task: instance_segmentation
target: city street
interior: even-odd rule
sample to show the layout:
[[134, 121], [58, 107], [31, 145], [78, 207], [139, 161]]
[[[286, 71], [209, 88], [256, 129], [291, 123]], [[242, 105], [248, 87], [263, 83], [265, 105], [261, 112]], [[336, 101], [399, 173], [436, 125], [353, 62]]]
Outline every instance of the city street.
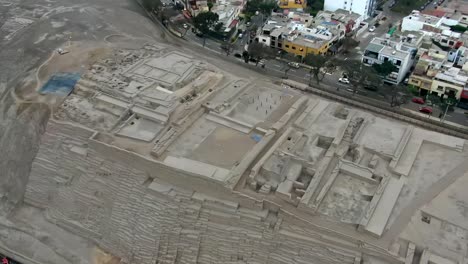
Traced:
[[[356, 60], [360, 60], [363, 52], [371, 40], [375, 37], [384, 37], [388, 31], [390, 24], [395, 25], [404, 15], [392, 12], [388, 7], [389, 3], [388, 1], [383, 8], [384, 15], [386, 18], [374, 32], [367, 31], [357, 38], [360, 41], [359, 46], [345, 55], [341, 54], [336, 55], [339, 59]], [[276, 78], [287, 78], [304, 83], [309, 83], [310, 75], [309, 70], [301, 67], [297, 69], [288, 66], [286, 62], [275, 59], [266, 60], [264, 69], [259, 64], [256, 68], [254, 63], [249, 63], [248, 67], [252, 67], [256, 70], [263, 73]], [[209, 37], [206, 37], [205, 48], [222, 56], [227, 60], [235, 61], [242, 64], [245, 63], [243, 59], [235, 56], [235, 54], [241, 54], [249, 40], [249, 28], [244, 24], [240, 23], [239, 27], [244, 30], [242, 38], [237, 39], [229, 56], [226, 56], [226, 52], [221, 47], [223, 42]], [[322, 79], [323, 87], [327, 87], [335, 92], [343, 93], [345, 97], [353, 94], [350, 86], [337, 82], [343, 73], [339, 70], [327, 75]], [[189, 22], [185, 21], [181, 21], [178, 23], [174, 24], [176, 30], [182, 33], [185, 40], [201, 46], [203, 45], [203, 38], [198, 36], [189, 28], [184, 28], [182, 24]], [[468, 126], [468, 118], [464, 113], [464, 109], [455, 108], [455, 111], [448, 113], [445, 120], [451, 122], [466, 126]], [[384, 98], [380, 93], [366, 90], [358, 90], [357, 94], [375, 99], [384, 101], [389, 105], [389, 100]], [[421, 105], [410, 102], [400, 107], [418, 112]], [[440, 112], [439, 108], [434, 106], [432, 117], [438, 117]], [[257, 24], [260, 28], [262, 19], [258, 19], [254, 17], [252, 24]], [[435, 8], [432, 4], [426, 8]], [[312, 80], [313, 86], [316, 80]]]

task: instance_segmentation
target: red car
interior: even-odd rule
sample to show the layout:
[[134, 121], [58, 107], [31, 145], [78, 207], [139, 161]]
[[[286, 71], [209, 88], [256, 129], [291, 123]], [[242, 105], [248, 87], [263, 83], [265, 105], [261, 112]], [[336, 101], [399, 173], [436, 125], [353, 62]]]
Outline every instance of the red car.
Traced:
[[419, 104], [423, 104], [425, 103], [424, 99], [419, 97], [416, 97], [412, 99], [412, 102]]
[[433, 111], [431, 107], [426, 106], [424, 107], [420, 107], [419, 110], [420, 112], [428, 114], [432, 114]]

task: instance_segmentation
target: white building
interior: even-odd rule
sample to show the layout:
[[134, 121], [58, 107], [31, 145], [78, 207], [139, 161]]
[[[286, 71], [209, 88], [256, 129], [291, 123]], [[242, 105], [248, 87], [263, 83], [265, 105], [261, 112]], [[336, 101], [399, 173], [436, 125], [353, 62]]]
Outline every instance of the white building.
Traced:
[[360, 15], [365, 19], [371, 16], [375, 9], [376, 5], [376, 0], [325, 0], [324, 5], [324, 10], [333, 12], [339, 9], [343, 9], [346, 10], [351, 11]]
[[[413, 64], [417, 49], [417, 42], [421, 40], [421, 36], [414, 36], [412, 40], [398, 41], [394, 41], [389, 39], [375, 38], [371, 41], [365, 50], [362, 58], [362, 62], [368, 65], [379, 64], [388, 61], [395, 65], [398, 71], [393, 72], [386, 77], [385, 81], [390, 83], [397, 84], [403, 80]], [[416, 45], [411, 45], [415, 42]]]
[[423, 28], [427, 30], [428, 31], [432, 28], [439, 28], [443, 22], [443, 18], [441, 18], [434, 16], [426, 15], [419, 12], [420, 11], [413, 10], [411, 14], [403, 18], [403, 20], [401, 26], [401, 31], [419, 31], [423, 30]]

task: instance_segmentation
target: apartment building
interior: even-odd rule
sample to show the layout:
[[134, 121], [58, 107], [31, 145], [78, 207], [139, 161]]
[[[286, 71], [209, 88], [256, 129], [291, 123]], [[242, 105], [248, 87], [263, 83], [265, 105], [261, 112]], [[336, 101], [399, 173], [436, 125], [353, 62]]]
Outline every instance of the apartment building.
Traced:
[[441, 50], [433, 49], [429, 49], [429, 50], [420, 55], [420, 57], [416, 65], [414, 70], [410, 76], [408, 84], [413, 86], [419, 90], [421, 96], [425, 96], [432, 92], [432, 85], [433, 79], [447, 61], [447, 53]]
[[404, 80], [405, 77], [413, 64], [417, 51], [417, 47], [422, 43], [422, 34], [418, 34], [417, 32], [411, 32], [414, 34], [400, 35], [394, 35], [393, 39], [374, 38], [366, 48], [362, 57], [362, 62], [368, 65], [372, 65], [376, 63], [380, 64], [387, 61], [392, 62], [398, 70], [388, 75], [384, 80], [389, 83], [397, 84]]
[[324, 25], [332, 23], [341, 24], [345, 27], [345, 33], [349, 33], [357, 30], [360, 24], [363, 20], [363, 17], [359, 14], [342, 9], [338, 9], [334, 11], [319, 11], [313, 20], [312, 25], [315, 26]]
[[373, 12], [375, 11], [376, 5], [376, 0], [325, 0], [324, 5], [324, 10], [333, 12], [339, 9], [343, 9], [344, 10], [353, 12], [358, 14], [362, 16], [364, 20], [372, 16]]
[[335, 40], [337, 40], [338, 36], [334, 34], [326, 28], [320, 26], [313, 29], [307, 28], [301, 31], [297, 30], [290, 32], [288, 36], [284, 39], [283, 44], [283, 48], [286, 52], [294, 54], [303, 58], [309, 54], [325, 54], [328, 50], [333, 44]]
[[468, 75], [466, 72], [458, 68], [452, 67], [451, 68], [438, 72], [435, 76], [432, 83], [431, 88], [431, 93], [440, 96], [447, 96], [455, 98], [460, 100], [463, 91], [467, 89]]
[[410, 31], [423, 31], [427, 34], [434, 31], [433, 29], [437, 29], [441, 26], [445, 19], [444, 17], [440, 17], [424, 14], [419, 11], [413, 10], [410, 15], [403, 18], [401, 26], [401, 32]]

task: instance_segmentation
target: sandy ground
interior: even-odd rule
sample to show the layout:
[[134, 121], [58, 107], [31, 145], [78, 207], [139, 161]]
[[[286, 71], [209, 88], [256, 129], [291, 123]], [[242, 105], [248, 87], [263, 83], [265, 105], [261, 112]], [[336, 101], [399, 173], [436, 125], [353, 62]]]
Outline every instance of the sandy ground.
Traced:
[[[161, 37], [161, 32], [142, 14], [142, 10], [131, 0], [63, 0], [59, 1], [39, 0], [10, 0], [0, 2], [0, 147], [1, 151], [0, 160], [0, 210], [3, 215], [11, 214], [13, 210], [23, 199], [24, 189], [28, 180], [31, 163], [37, 151], [40, 137], [44, 130], [51, 112], [50, 106], [60, 104], [60, 99], [47, 96], [39, 96], [35, 91], [54, 73], [60, 71], [83, 71], [94, 61], [106, 55], [108, 49], [117, 46], [129, 47], [131, 42], [141, 47], [143, 42], [154, 41], [164, 41]], [[21, 211], [22, 219], [28, 219], [23, 231], [4, 226], [0, 226], [0, 232], [9, 237], [8, 244], [0, 244], [0, 251], [3, 246], [22, 250], [23, 252], [49, 263], [65, 264], [70, 263], [86, 263], [113, 264], [118, 262], [111, 257], [101, 254], [93, 255], [93, 247], [60, 229], [55, 229], [46, 225], [37, 212], [27, 213]], [[59, 47], [69, 49], [71, 53], [61, 56], [53, 52]], [[41, 239], [36, 236], [38, 228], [52, 239]], [[85, 253], [76, 255], [82, 247]], [[69, 245], [67, 241], [75, 241], [75, 245]], [[105, 38], [112, 35], [119, 35], [120, 37]], [[20, 225], [18, 221], [13, 221], [16, 225]], [[24, 244], [19, 247], [18, 241]]]

